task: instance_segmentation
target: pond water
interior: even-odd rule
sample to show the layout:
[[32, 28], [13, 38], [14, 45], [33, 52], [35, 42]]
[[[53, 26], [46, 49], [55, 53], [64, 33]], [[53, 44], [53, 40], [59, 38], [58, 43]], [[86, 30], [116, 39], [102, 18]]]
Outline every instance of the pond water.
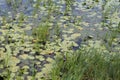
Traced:
[[[81, 5], [81, 8], [78, 8], [78, 6], [75, 6], [78, 4], [72, 6], [72, 15], [75, 16], [82, 16], [83, 18], [82, 17], [82, 22], [85, 22], [86, 24], [90, 24], [85, 26], [84, 24], [80, 26], [84, 26], [84, 30], [82, 30], [83, 35], [85, 35], [89, 34], [95, 36], [96, 34], [97, 33], [90, 28], [97, 28], [95, 25], [95, 24], [100, 23], [102, 19], [101, 18], [102, 15], [101, 10], [102, 9], [101, 6], [96, 6], [91, 9], [85, 10]], [[32, 0], [31, 4], [29, 0], [23, 0], [22, 4], [20, 5], [19, 6], [17, 9], [18, 14], [20, 12], [26, 13], [25, 14], [30, 16], [33, 10], [33, 7], [31, 5], [35, 2], [33, 1]], [[3, 16], [1, 15], [5, 16], [12, 15], [13, 17], [16, 12], [14, 12], [11, 6], [6, 3], [6, 0], [1, 0], [0, 3], [0, 11], [1, 9], [0, 15]], [[82, 6], [82, 2], [85, 0], [77, 0], [76, 3], [79, 2], [79, 6], [81, 4]], [[65, 5], [62, 5], [62, 10], [63, 8], [62, 12], [63, 11], [65, 10]], [[56, 4], [57, 2], [57, 0], [56, 0]], [[31, 34], [30, 31], [29, 34]], [[39, 22], [38, 20], [37, 22]]]
[[[85, 30], [82, 30], [84, 31], [80, 33], [83, 33], [83, 35], [89, 34], [95, 36], [96, 34], [96, 32], [90, 29], [93, 28], [97, 28], [97, 27], [96, 25], [101, 22], [102, 18], [102, 6], [96, 6], [91, 9], [85, 10], [85, 8], [81, 6], [75, 6], [78, 5], [79, 4], [76, 4], [76, 5], [73, 5], [72, 8], [72, 15], [75, 16], [82, 16], [83, 18], [82, 17], [82, 22], [86, 22], [84, 23], [89, 24], [88, 26], [82, 25], [80, 26], [83, 26]], [[31, 6], [34, 2], [35, 1], [31, 1], [31, 4], [29, 0], [23, 0], [21, 4], [19, 6], [18, 4], [17, 12], [20, 13], [18, 12], [23, 12], [25, 14], [30, 16], [33, 10], [33, 7]], [[6, 3], [6, 0], [1, 0], [0, 3], [0, 11], [1, 9], [0, 15], [7, 16], [9, 15], [10, 12], [13, 17], [16, 12], [14, 12], [11, 6]], [[82, 5], [82, 2], [85, 0], [78, 0], [75, 2], [80, 4], [79, 5]], [[65, 5], [62, 5], [62, 10], [63, 8], [62, 12], [63, 11], [65, 10]], [[57, 0], [56, 0], [56, 4], [57, 2]], [[84, 34], [85, 32], [87, 34]]]
[[[18, 3], [20, 4], [15, 4], [15, 2], [8, 4], [6, 1], [8, 0], [0, 0], [0, 50], [8, 54], [7, 57], [9, 56], [10, 62], [8, 63], [12, 63], [15, 66], [9, 68], [14, 71], [10, 71], [16, 74], [19, 67], [22, 71], [24, 67], [24, 66], [30, 69], [27, 69], [29, 73], [24, 76], [26, 80], [26, 76], [29, 75], [31, 76], [36, 72], [31, 69], [35, 68], [38, 73], [37, 76], [38, 78], [41, 74], [41, 71], [45, 72], [47, 71], [43, 68], [50, 66], [49, 63], [50, 63], [54, 60], [55, 56], [60, 54], [79, 49], [81, 43], [87, 40], [92, 39], [93, 41], [98, 40], [100, 40], [105, 37], [106, 33], [110, 32], [108, 27], [104, 26], [105, 25], [111, 21], [112, 23], [111, 19], [105, 20], [106, 21], [104, 25], [103, 24], [103, 1], [105, 0], [97, 0], [100, 2], [98, 2], [94, 0], [70, 0], [73, 1], [72, 5], [68, 5], [70, 9], [67, 13], [66, 7], [67, 7], [65, 0], [48, 0], [54, 2], [54, 4], [48, 4], [50, 5], [54, 5], [53, 7], [54, 11], [48, 15], [49, 14], [46, 8], [49, 9], [50, 6], [45, 6], [41, 1], [41, 4], [37, 4], [37, 0], [12, 0], [15, 1], [23, 1]], [[32, 37], [32, 33], [33, 29], [37, 27], [41, 22], [42, 24], [42, 19], [48, 20], [50, 20], [48, 24], [52, 25], [53, 26], [50, 30], [50, 40], [52, 42], [47, 42], [46, 45], [39, 46], [39, 44], [34, 44], [35, 39]], [[116, 14], [120, 12], [120, 7], [119, 5], [115, 6], [119, 9], [117, 11], [114, 15], [110, 14], [114, 12], [108, 9], [109, 10], [105, 12], [108, 16], [114, 19], [113, 24], [110, 26], [112, 27], [116, 26], [120, 21], [120, 14]], [[55, 29], [57, 24], [60, 28], [60, 39], [57, 40], [51, 39], [51, 37], [54, 37], [54, 32], [55, 34], [54, 27]], [[35, 4], [40, 5], [40, 7], [38, 7], [34, 8]], [[69, 50], [73, 44], [76, 46], [72, 46], [73, 50]], [[5, 70], [0, 68], [0, 72], [5, 72], [3, 71]], [[40, 52], [36, 50], [36, 45], [40, 51]], [[118, 38], [120, 38], [119, 33], [117, 34]], [[115, 1], [118, 1], [116, 0], [112, 2], [114, 2], [115, 4], [117, 4]], [[106, 4], [106, 6], [109, 6], [110, 2], [109, 4]], [[110, 9], [115, 8], [114, 6]], [[15, 67], [16, 70], [12, 69]], [[5, 56], [4, 53], [3, 56]], [[15, 63], [12, 62], [16, 61], [15, 62]], [[38, 9], [37, 11], [35, 10]], [[33, 13], [35, 12], [36, 14]], [[107, 13], [108, 12], [109, 12], [111, 13]], [[44, 20], [43, 21], [44, 24]]]
[[[77, 0], [76, 2], [75, 0], [75, 4], [72, 7], [72, 16], [81, 16], [82, 18], [82, 22], [84, 23], [81, 23], [81, 26], [84, 27], [82, 31], [80, 31], [81, 35], [82, 33], [83, 37], [90, 35], [94, 37], [95, 39], [98, 35], [101, 36], [105, 34], [105, 31], [101, 30], [97, 30], [99, 29], [101, 25], [98, 24], [101, 23], [102, 19], [102, 5], [100, 4], [95, 4], [95, 6], [92, 7], [94, 8], [87, 9], [85, 8], [91, 6], [92, 4], [94, 5], [94, 3], [91, 3], [86, 6], [85, 4], [84, 8], [82, 5], [84, 1], [85, 0]], [[36, 2], [35, 1], [23, 0], [22, 1], [22, 2], [19, 6], [18, 4], [18, 8], [14, 11], [13, 7], [12, 7], [6, 3], [6, 0], [1, 0], [0, 3], [0, 12], [1, 10], [0, 15], [3, 16], [12, 16], [14, 19], [14, 17], [16, 13], [20, 13], [21, 12], [25, 14], [25, 15], [32, 16], [33, 11], [34, 9], [32, 5]], [[60, 5], [62, 9], [62, 12], [64, 12], [66, 5], [62, 3], [61, 5], [60, 2], [56, 0], [55, 0], [56, 4]], [[30, 35], [31, 35], [31, 31], [27, 31], [27, 34]], [[37, 24], [39, 23], [39, 20], [35, 20], [37, 21], [33, 21]], [[75, 29], [75, 32], [80, 32], [77, 29]], [[29, 23], [31, 23], [32, 18], [31, 20], [30, 18]], [[61, 14], [60, 16], [62, 16]]]

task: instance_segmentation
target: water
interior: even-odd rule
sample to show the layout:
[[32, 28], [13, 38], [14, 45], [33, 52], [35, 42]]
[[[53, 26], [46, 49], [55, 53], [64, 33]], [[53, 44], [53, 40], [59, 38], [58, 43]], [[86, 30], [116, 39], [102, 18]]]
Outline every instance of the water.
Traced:
[[[96, 4], [96, 6], [91, 7], [93, 8], [87, 9], [86, 8], [92, 5], [90, 5], [91, 3], [84, 6], [82, 6], [82, 5], [84, 1], [85, 0], [78, 0], [74, 2], [72, 6], [71, 16], [80, 16], [82, 17], [81, 24], [78, 26], [80, 26], [84, 29], [82, 31], [78, 31], [80, 30], [74, 28], [74, 32], [76, 32], [82, 34], [82, 36], [80, 37], [86, 38], [84, 37], [91, 35], [89, 36], [93, 36], [94, 39], [97, 39], [98, 36], [104, 36], [102, 35], [106, 34], [106, 29], [101, 29], [104, 28], [100, 26], [102, 25], [100, 25], [102, 21], [102, 5], [100, 4]], [[3, 16], [12, 16], [14, 19], [15, 14], [23, 12], [21, 13], [23, 13], [27, 16], [32, 16], [33, 14], [34, 9], [32, 5], [37, 1], [35, 1], [23, 0], [22, 2], [14, 12], [14, 10], [11, 6], [6, 3], [6, 0], [1, 0], [0, 3], [0, 15]], [[37, 19], [29, 18], [27, 22], [29, 22], [26, 25], [29, 23], [33, 23], [35, 24], [31, 26], [37, 26], [39, 24], [42, 17], [43, 16], [47, 14], [45, 13], [42, 14], [39, 14], [39, 17]], [[55, 0], [56, 4], [59, 4], [57, 5], [61, 6], [61, 12], [63, 13], [65, 11], [66, 5], [64, 4], [60, 4], [60, 2], [56, 0]], [[56, 19], [59, 20], [61, 19], [59, 18], [63, 16], [63, 14], [60, 14], [58, 15], [54, 13], [53, 15], [55, 15]], [[32, 31], [31, 30], [27, 30], [26, 33], [27, 35], [31, 35], [32, 33]], [[65, 24], [68, 22], [64, 21], [63, 24]], [[56, 23], [56, 20], [53, 22]], [[68, 36], [70, 35], [72, 34], [68, 34]], [[100, 3], [102, 3], [101, 1]], [[72, 26], [71, 28], [73, 28]], [[66, 30], [68, 30], [67, 28]]]
[[[76, 0], [71, 7], [72, 8], [71, 13], [66, 15], [66, 17], [71, 17], [70, 20], [66, 20], [62, 22], [61, 19], [61, 18], [65, 18], [64, 13], [66, 6], [63, 2], [62, 5], [59, 0], [54, 0], [55, 2], [55, 4], [59, 5], [60, 9], [60, 15], [58, 12], [58, 14], [54, 12], [52, 15], [54, 15], [54, 22], [53, 20], [54, 26], [57, 23], [63, 23], [59, 26], [61, 26], [60, 32], [61, 30], [61, 34], [62, 42], [65, 38], [64, 35], [67, 35], [67, 39], [74, 33], [80, 34], [82, 35], [76, 38], [78, 39], [69, 39], [71, 42], [72, 40], [74, 41], [79, 45], [78, 47], [74, 47], [75, 51], [79, 47], [84, 38], [86, 39], [87, 37], [91, 36], [93, 40], [99, 39], [106, 34], [107, 30], [108, 30], [107, 28], [103, 28], [101, 24], [102, 20], [102, 5], [100, 4], [101, 2], [99, 4], [94, 4], [96, 5], [89, 9], [85, 9], [91, 6], [89, 3], [86, 5], [82, 5], [85, 0]], [[6, 3], [6, 0], [0, 0], [0, 17], [1, 17], [5, 16], [7, 21], [9, 22], [11, 21], [14, 23], [20, 23], [18, 22], [14, 22], [14, 18], [16, 18], [16, 14], [21, 13], [23, 13], [27, 18], [26, 22], [25, 20], [25, 25], [30, 25], [31, 27], [31, 29], [29, 30], [25, 30], [26, 34], [30, 36], [32, 35], [32, 29], [36, 27], [41, 21], [41, 20], [44, 16], [46, 18], [47, 13], [45, 12], [43, 7], [41, 7], [43, 11], [43, 13], [41, 10], [39, 15], [36, 19], [30, 16], [33, 16], [33, 13], [34, 9], [33, 4], [37, 1], [29, 0], [22, 0], [22, 3], [15, 9]], [[74, 21], [74, 17], [75, 19], [79, 16], [81, 17], [81, 21], [79, 23], [81, 24], [77, 25], [77, 27], [81, 27], [84, 29], [80, 30], [73, 25], [78, 20]], [[66, 25], [69, 24], [67, 27], [62, 27], [65, 25]], [[73, 32], [68, 32], [72, 30], [70, 29], [73, 29]], [[51, 33], [54, 34], [54, 31], [51, 31]], [[3, 33], [1, 32], [0, 32], [1, 35]], [[2, 26], [1, 22], [0, 20], [0, 23]], [[40, 5], [42, 5], [41, 3]], [[12, 18], [13, 20], [11, 20]], [[50, 35], [52, 36], [54, 35]], [[92, 4], [93, 6], [93, 3]], [[120, 10], [119, 11], [120, 13]]]
[[[36, 18], [32, 17], [36, 15], [33, 14], [34, 9], [33, 4], [37, 1], [35, 0], [22, 0], [23, 2], [15, 9], [6, 3], [6, 0], [0, 0], [0, 17], [5, 17], [7, 22], [6, 24], [2, 24], [2, 20], [1, 19], [0, 24], [3, 28], [0, 27], [0, 50], [4, 49], [5, 54], [10, 52], [13, 53], [11, 57], [15, 57], [19, 59], [21, 61], [16, 65], [20, 67], [20, 69], [25, 66], [29, 66], [29, 74], [33, 76], [34, 72], [31, 68], [35, 67], [36, 70], [37, 68], [37, 72], [41, 72], [42, 70], [49, 61], [46, 60], [49, 59], [54, 59], [54, 55], [55, 56], [59, 53], [65, 53], [62, 49], [66, 48], [67, 44], [68, 44], [72, 41], [76, 42], [79, 45], [77, 46], [72, 46], [73, 51], [74, 50], [76, 50], [80, 47], [81, 43], [88, 39], [97, 40], [97, 39], [101, 40], [101, 38], [105, 35], [108, 30], [107, 28], [102, 27], [102, 23], [101, 25], [102, 19], [102, 8], [101, 4], [98, 4], [89, 9], [85, 9], [90, 6], [92, 6], [90, 4], [83, 6], [82, 7], [82, 3], [86, 0], [76, 0], [71, 7], [72, 9], [69, 14], [64, 14], [64, 13], [66, 6], [63, 2], [62, 4], [59, 2], [63, 0], [54, 0], [56, 5], [57, 4], [58, 4], [60, 8], [60, 10], [61, 11], [55, 10], [59, 12], [54, 12], [51, 14], [52, 20], [49, 22], [53, 23], [53, 27], [52, 27], [50, 36], [53, 37], [54, 33], [55, 33], [54, 29], [57, 23], [60, 27], [60, 37], [62, 40], [54, 43], [54, 40], [52, 38], [50, 44], [48, 42], [49, 47], [47, 49], [45, 53], [44, 49], [45, 50], [43, 46], [41, 46], [39, 44], [36, 46], [40, 46], [40, 50], [41, 49], [43, 49], [42, 52], [38, 52], [33, 48], [37, 45], [35, 44], [33, 42], [34, 38], [31, 37], [32, 33], [32, 29], [36, 28], [41, 22], [41, 19], [44, 18], [48, 19], [46, 10], [44, 10], [43, 4], [39, 4], [42, 6], [38, 12], [35, 12], [39, 14], [38, 15]], [[25, 17], [22, 18], [26, 19], [23, 21], [23, 25], [21, 27], [22, 21], [20, 25], [19, 19], [15, 18], [21, 13], [23, 13]], [[8, 39], [14, 40], [10, 43], [12, 44], [6, 44], [6, 41], [8, 40], [4, 40], [4, 36]], [[9, 25], [13, 27], [14, 29], [7, 28]], [[80, 17], [80, 21], [79, 23], [78, 20], [79, 18], [77, 17]], [[3, 32], [7, 32], [7, 29], [9, 33], [6, 33], [6, 34]], [[12, 23], [8, 25], [7, 24], [7, 23]], [[54, 50], [52, 53], [51, 50]], [[25, 35], [26, 33], [27, 35], [27, 36]], [[12, 37], [12, 38], [10, 37], [11, 35]], [[93, 0], [88, 0], [91, 1]], [[3, 41], [2, 39], [3, 37]]]

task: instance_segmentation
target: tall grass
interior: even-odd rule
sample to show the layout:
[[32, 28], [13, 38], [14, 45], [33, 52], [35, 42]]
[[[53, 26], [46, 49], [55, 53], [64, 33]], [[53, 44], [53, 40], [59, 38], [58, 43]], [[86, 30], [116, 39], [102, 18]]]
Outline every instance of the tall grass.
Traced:
[[75, 1], [76, 0], [64, 0], [65, 2], [65, 7], [66, 5], [65, 10], [64, 15], [65, 13], [65, 15], [69, 13], [72, 9], [72, 6]]
[[99, 49], [93, 48], [89, 48], [91, 49], [86, 50], [86, 48], [81, 48], [81, 49], [73, 53], [68, 53], [65, 55], [66, 59], [65, 61], [63, 57], [59, 57], [56, 59], [56, 63], [55, 63], [53, 68], [51, 72], [51, 79], [54, 80], [120, 80], [120, 68], [119, 70], [120, 64], [120, 54], [118, 53], [117, 52], [114, 56], [109, 54], [108, 52], [105, 52]]
[[103, 19], [102, 23], [102, 27], [106, 28], [105, 27], [109, 30], [108, 31], [105, 36], [103, 40], [105, 41], [105, 45], [104, 45], [110, 52], [113, 51], [114, 47], [113, 48], [113, 43], [115, 43], [115, 39], [119, 37], [118, 36], [120, 32], [119, 29], [120, 31], [119, 27], [120, 29], [120, 23], [118, 19], [119, 19], [119, 8], [120, 4], [119, 1], [111, 0], [105, 0], [103, 1], [102, 10], [102, 21]]
[[49, 30], [49, 25], [46, 23], [43, 23], [39, 24], [39, 26], [33, 30], [33, 34], [35, 38], [38, 42], [46, 42], [48, 40]]
[[[82, 47], [77, 51], [72, 53], [66, 53], [65, 57], [60, 57], [60, 56], [56, 58], [56, 61], [51, 72], [50, 73], [50, 79], [55, 80], [120, 80], [120, 68], [119, 70], [120, 64], [120, 54], [119, 52], [115, 52], [111, 50], [113, 48], [112, 45], [114, 41], [115, 38], [117, 38], [118, 33], [117, 31], [119, 27], [117, 24], [117, 29], [112, 28], [110, 24], [106, 22], [108, 19], [109, 17], [111, 20], [110, 13], [107, 12], [106, 13], [105, 6], [110, 1], [107, 1], [103, 6], [103, 11], [104, 9], [103, 16], [103, 20], [104, 27], [108, 27], [110, 29], [110, 33], [105, 36], [108, 42], [107, 48], [103, 49], [102, 50], [102, 45], [99, 49], [97, 48], [92, 48], [94, 47], [87, 48], [90, 46]], [[112, 10], [110, 9], [109, 9], [109, 12]], [[107, 24], [108, 24], [108, 26], [104, 25]], [[114, 30], [111, 30], [112, 29]]]
[[[37, 9], [39, 11], [40, 6], [46, 9], [44, 11], [43, 9], [43, 14], [45, 12], [48, 14], [44, 14], [41, 18], [40, 23], [39, 21], [40, 24], [36, 27], [38, 28], [34, 28], [33, 33], [33, 34], [35, 38], [36, 40], [37, 38], [37, 41], [41, 43], [41, 42], [44, 43], [49, 39], [49, 35], [52, 33], [50, 33], [50, 28], [55, 30], [51, 30], [52, 31], [56, 32], [55, 33], [55, 35], [59, 36], [57, 35], [60, 35], [60, 29], [58, 25], [52, 26], [54, 25], [50, 26], [52, 25], [50, 24], [54, 24], [55, 18], [52, 18], [52, 17], [55, 13], [53, 12], [57, 12], [58, 7], [57, 9], [55, 2], [52, 0], [44, 0], [46, 1], [37, 0], [35, 4], [34, 10], [33, 13], [36, 14], [40, 14], [38, 13], [37, 13]], [[57, 23], [59, 21], [56, 21], [56, 25]], [[42, 11], [40, 12], [42, 13]]]

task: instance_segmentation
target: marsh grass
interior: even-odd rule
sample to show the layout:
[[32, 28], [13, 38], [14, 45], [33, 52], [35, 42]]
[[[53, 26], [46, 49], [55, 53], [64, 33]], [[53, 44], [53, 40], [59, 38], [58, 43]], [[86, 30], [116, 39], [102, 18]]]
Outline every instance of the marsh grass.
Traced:
[[75, 1], [76, 0], [64, 0], [65, 2], [65, 7], [66, 5], [64, 15], [70, 14], [68, 13], [72, 10], [72, 6]]
[[39, 26], [33, 30], [33, 35], [37, 41], [37, 42], [41, 42], [45, 43], [48, 39], [49, 33], [49, 25], [46, 23], [42, 23], [40, 24], [39, 25]]
[[64, 56], [66, 56], [66, 60], [65, 61], [63, 57], [59, 57], [56, 59], [56, 63], [55, 63], [51, 73], [51, 76], [50, 76], [52, 80], [119, 80], [120, 78], [119, 73], [120, 75], [120, 68], [119, 70], [120, 64], [120, 55], [117, 53], [116, 52], [114, 56], [106, 52], [106, 53], [99, 49], [93, 48], [89, 48], [91, 49], [86, 50], [86, 48], [81, 48], [81, 49], [73, 53], [68, 53]]
[[104, 45], [108, 51], [109, 49], [110, 53], [112, 51], [113, 53], [114, 49], [114, 45], [115, 41], [117, 38], [119, 34], [116, 30], [114, 31], [109, 31], [105, 34], [106, 35], [102, 37], [104, 37], [103, 40]]
[[57, 24], [55, 27], [55, 34], [59, 39], [60, 37], [61, 31], [60, 30], [60, 26]]
[[6, 23], [7, 20], [5, 16], [2, 17], [2, 23], [1, 21], [2, 25], [6, 25], [7, 21]]
[[0, 63], [1, 67], [5, 68], [3, 69], [5, 70], [1, 69], [1, 71], [0, 71], [1, 73], [2, 71], [2, 75], [0, 72], [0, 75], [1, 78], [3, 78], [3, 80], [9, 80], [11, 78], [10, 74], [11, 76], [11, 71], [9, 69], [9, 64], [8, 66], [9, 58], [11, 56], [7, 55], [10, 53], [6, 54], [5, 54], [3, 58], [5, 57], [5, 59], [2, 59], [1, 57]]
[[41, 1], [42, 0], [37, 0], [34, 6], [33, 15], [37, 14], [37, 12], [38, 12]]
[[119, 30], [120, 26], [120, 23], [118, 19], [117, 21], [117, 17], [119, 20], [119, 15], [118, 17], [119, 13], [119, 7], [120, 3], [116, 1], [112, 0], [108, 1], [110, 0], [105, 0], [104, 2], [103, 0], [102, 9], [102, 27], [109, 29], [108, 30], [103, 39], [104, 40], [104, 44], [106, 45], [104, 45], [107, 49], [107, 50], [111, 51], [110, 52], [114, 50], [114, 45], [112, 44], [114, 44], [116, 39], [117, 39], [120, 32], [119, 33], [120, 28]]
[[[55, 35], [59, 36], [60, 34], [60, 27], [58, 25], [52, 26], [54, 25], [51, 26], [52, 23], [53, 25], [55, 20], [50, 16], [52, 16], [56, 13], [53, 13], [57, 11], [56, 10], [60, 8], [57, 8], [55, 3], [53, 0], [46, 0], [44, 1], [38, 0], [36, 4], [35, 5], [33, 13], [36, 14], [38, 14], [37, 11], [39, 8], [41, 3], [41, 7], [44, 7], [45, 8], [45, 12], [47, 12], [47, 14], [43, 15], [40, 21], [40, 24], [38, 24], [37, 28], [33, 29], [33, 34], [35, 38], [37, 41], [37, 42], [45, 44], [43, 43], [47, 43], [45, 42], [48, 41], [51, 33], [50, 32], [50, 28], [54, 29], [55, 33]], [[57, 20], [56, 22], [58, 22]]]

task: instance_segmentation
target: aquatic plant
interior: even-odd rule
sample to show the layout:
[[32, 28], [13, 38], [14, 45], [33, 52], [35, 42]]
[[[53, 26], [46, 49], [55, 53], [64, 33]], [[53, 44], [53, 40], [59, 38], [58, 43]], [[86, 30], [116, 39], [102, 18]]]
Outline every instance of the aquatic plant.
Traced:
[[41, 42], [44, 43], [48, 40], [49, 32], [49, 25], [46, 23], [40, 23], [38, 27], [33, 30], [33, 35], [37, 41], [37, 42]]
[[38, 12], [41, 1], [42, 0], [37, 0], [33, 6], [34, 7], [33, 14], [34, 15], [38, 13], [36, 12]]
[[64, 15], [66, 15], [72, 10], [72, 6], [75, 1], [76, 0], [64, 0], [65, 2], [65, 7], [66, 5]]
[[102, 10], [103, 8], [102, 13], [102, 21], [103, 19], [102, 23], [102, 27], [104, 28], [108, 28], [108, 30], [106, 34], [106, 36], [105, 34], [103, 41], [104, 39], [103, 43], [104, 42], [106, 47], [109, 51], [113, 50], [111, 51], [115, 50], [113, 49], [114, 47], [113, 46], [115, 42], [115, 41], [118, 37], [119, 33], [119, 22], [120, 24], [119, 19], [120, 21], [119, 14], [119, 9], [120, 3], [118, 1], [112, 0], [105, 0], [104, 2], [103, 0]]
[[[118, 1], [114, 0], [105, 0], [104, 2], [103, 0], [102, 9], [102, 21], [103, 19], [102, 24], [103, 27], [108, 27], [109, 29], [110, 30], [116, 28], [118, 24], [119, 24], [119, 9], [120, 3]], [[114, 28], [113, 26], [114, 24]], [[116, 24], [116, 27], [115, 26]]]

